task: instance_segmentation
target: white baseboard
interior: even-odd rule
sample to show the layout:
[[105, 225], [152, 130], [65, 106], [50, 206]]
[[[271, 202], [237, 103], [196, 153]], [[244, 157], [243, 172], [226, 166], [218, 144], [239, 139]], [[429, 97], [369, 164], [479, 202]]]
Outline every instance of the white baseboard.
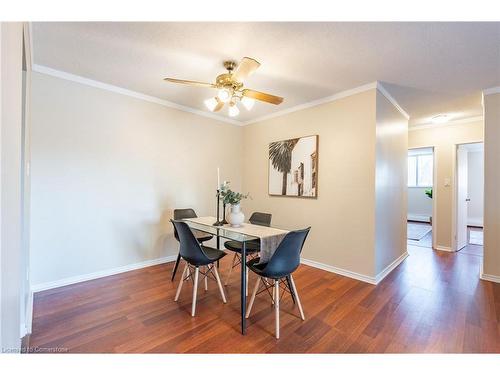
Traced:
[[408, 256], [407, 251], [397, 259], [389, 265], [381, 272], [375, 277], [369, 276], [326, 264], [311, 260], [303, 258], [301, 258], [301, 263], [309, 266], [327, 271], [358, 280], [364, 282], [376, 285], [381, 281], [394, 269]]
[[409, 253], [406, 251], [396, 259], [375, 277], [376, 284], [380, 283], [384, 278], [400, 264], [409, 256]]
[[20, 326], [20, 337], [21, 339], [28, 334], [27, 328], [25, 324], [26, 323], [21, 323]]
[[454, 250], [449, 247], [441, 246], [438, 246], [434, 247], [434, 250], [450, 252], [455, 252]]
[[408, 214], [407, 216], [407, 220], [411, 221], [424, 222], [430, 223], [430, 216], [426, 215], [420, 215], [412, 214]]
[[498, 276], [486, 274], [483, 273], [483, 265], [481, 262], [480, 269], [480, 279], [487, 281], [498, 283], [500, 283], [500, 276]]
[[348, 277], [361, 281], [376, 285], [376, 281], [374, 277], [369, 276], [361, 274], [344, 269], [322, 263], [315, 261], [303, 258], [301, 258], [301, 263], [309, 266]]
[[83, 275], [76, 276], [48, 282], [32, 285], [31, 289], [32, 293], [64, 286], [100, 278], [113, 275], [138, 269], [152, 266], [168, 262], [175, 261], [178, 255], [172, 255], [166, 257], [150, 260], [110, 269], [105, 270]]
[[26, 324], [25, 326], [26, 330], [26, 334], [31, 334], [32, 332], [33, 309], [33, 294], [34, 294], [33, 290], [30, 290], [29, 294], [27, 310], [26, 315]]

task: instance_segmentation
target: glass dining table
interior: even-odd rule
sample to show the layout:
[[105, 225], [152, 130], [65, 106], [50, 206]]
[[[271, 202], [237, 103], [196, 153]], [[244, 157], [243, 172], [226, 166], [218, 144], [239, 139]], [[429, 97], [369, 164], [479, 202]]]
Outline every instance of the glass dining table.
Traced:
[[246, 246], [249, 241], [258, 240], [260, 237], [249, 235], [233, 230], [228, 226], [217, 226], [205, 224], [193, 221], [189, 219], [182, 220], [192, 229], [213, 235], [216, 239], [216, 243], [217, 249], [220, 249], [220, 240], [221, 238], [239, 242], [242, 244], [241, 259], [241, 293], [241, 332], [243, 336], [246, 332], [246, 287], [247, 278], [246, 275], [247, 271], [246, 262]]

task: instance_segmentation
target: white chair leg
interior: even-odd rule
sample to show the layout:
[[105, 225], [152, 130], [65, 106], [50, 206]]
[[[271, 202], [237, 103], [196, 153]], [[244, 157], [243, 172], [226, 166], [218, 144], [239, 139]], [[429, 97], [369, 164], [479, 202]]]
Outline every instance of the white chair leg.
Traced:
[[192, 310], [191, 314], [194, 318], [195, 314], [196, 306], [197, 293], [198, 283], [199, 271], [199, 267], [196, 267], [195, 270], [194, 280], [193, 291], [192, 306]]
[[279, 280], [275, 280], [274, 284], [275, 296], [275, 323], [276, 325], [275, 330], [276, 334], [276, 338], [279, 339], [279, 292]]
[[246, 318], [250, 317], [249, 316], [254, 303], [254, 301], [256, 297], [260, 283], [260, 277], [257, 277], [257, 280], [251, 297], [247, 310], [246, 314]]
[[214, 264], [213, 263], [212, 270], [215, 276], [219, 289], [222, 299], [224, 303], [228, 303], [227, 302], [222, 285], [217, 268], [218, 267]]
[[184, 279], [186, 276], [185, 275], [188, 268], [188, 265], [186, 261], [186, 264], [183, 270], [181, 277], [176, 293], [174, 300], [174, 301], [178, 301], [179, 296], [183, 285]]
[[209, 266], [205, 266], [205, 274], [204, 283], [205, 291], [209, 290], [208, 289], [208, 274]]
[[294, 282], [292, 275], [290, 275], [291, 286], [292, 286], [295, 297], [299, 310], [301, 317], [302, 320], [305, 320], [305, 318], [302, 306], [301, 305], [300, 299]]
[[235, 262], [237, 255], [237, 253], [234, 253], [230, 268], [226, 277], [226, 279], [224, 285], [227, 286], [229, 282], [233, 267], [234, 267]]

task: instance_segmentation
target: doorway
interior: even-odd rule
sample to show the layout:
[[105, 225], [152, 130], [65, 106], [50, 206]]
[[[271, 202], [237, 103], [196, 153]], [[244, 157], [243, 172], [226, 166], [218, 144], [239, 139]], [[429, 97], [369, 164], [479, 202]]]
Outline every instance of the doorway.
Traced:
[[433, 204], [434, 164], [434, 147], [427, 147], [425, 148], [417, 148], [408, 150], [408, 201], [407, 224], [407, 239], [408, 245], [412, 245], [429, 248], [433, 248], [433, 213], [434, 209]]
[[455, 234], [456, 250], [465, 253], [482, 256], [483, 252], [483, 221], [484, 199], [484, 145], [481, 141], [477, 143], [461, 144], [457, 145], [456, 156], [457, 169], [455, 202], [456, 212], [455, 224], [456, 222]]

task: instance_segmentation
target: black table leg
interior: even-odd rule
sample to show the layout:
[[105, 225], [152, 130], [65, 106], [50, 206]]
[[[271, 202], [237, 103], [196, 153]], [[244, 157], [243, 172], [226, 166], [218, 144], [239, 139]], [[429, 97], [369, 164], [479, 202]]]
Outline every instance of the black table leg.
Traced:
[[173, 281], [175, 277], [179, 264], [181, 260], [181, 257], [180, 252], [179, 252], [174, 268], [171, 279], [171, 281]]
[[247, 270], [246, 263], [246, 242], [242, 242], [241, 261], [241, 331], [244, 336], [246, 332], [246, 317], [245, 319], [246, 311], [246, 274]]
[[289, 290], [291, 295], [292, 300], [294, 304], [296, 303], [294, 291], [291, 285], [290, 276], [289, 274], [287, 277], [286, 275], [286, 280], [288, 287]]
[[[220, 250], [220, 237], [218, 234], [216, 237], [216, 246], [217, 250]], [[217, 268], [220, 268], [219, 260], [217, 260]], [[218, 233], [218, 230], [217, 231]]]

